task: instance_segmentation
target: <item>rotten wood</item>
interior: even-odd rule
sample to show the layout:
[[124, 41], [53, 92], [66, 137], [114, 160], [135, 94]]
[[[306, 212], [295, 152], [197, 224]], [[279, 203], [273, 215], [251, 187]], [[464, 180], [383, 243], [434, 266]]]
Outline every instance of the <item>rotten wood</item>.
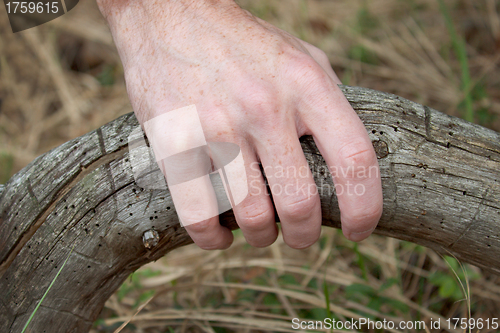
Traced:
[[[127, 146], [127, 136], [138, 124], [133, 114], [128, 114], [90, 133], [62, 145], [38, 158], [18, 173], [4, 186], [0, 186], [0, 325], [2, 332], [19, 332], [73, 247], [66, 265], [30, 325], [30, 332], [87, 332], [108, 298], [134, 270], [176, 248], [191, 243], [191, 239], [180, 226], [168, 190], [145, 190], [137, 185], [132, 174]], [[343, 86], [343, 91], [365, 124], [377, 152], [383, 181], [384, 214], [375, 233], [421, 244], [442, 253], [451, 253], [461, 260], [500, 274], [500, 134], [493, 131], [444, 114], [396, 96], [367, 89]], [[310, 137], [301, 138], [302, 146], [321, 194], [324, 225], [339, 228], [339, 211], [335, 195], [331, 195], [332, 182], [322, 158]], [[233, 215], [229, 211], [221, 216], [221, 223], [236, 228]], [[149, 237], [146, 246], [142, 237]]]

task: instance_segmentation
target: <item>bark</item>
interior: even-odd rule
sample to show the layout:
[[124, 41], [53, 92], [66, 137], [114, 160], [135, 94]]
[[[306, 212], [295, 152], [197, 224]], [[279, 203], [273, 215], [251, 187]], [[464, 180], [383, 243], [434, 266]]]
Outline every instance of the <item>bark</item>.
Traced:
[[[67, 143], [41, 156], [14, 176], [4, 187], [0, 186], [0, 323], [2, 332], [20, 332], [29, 316], [72, 249], [67, 263], [30, 324], [30, 332], [87, 332], [108, 298], [134, 270], [178, 247], [191, 243], [191, 239], [179, 224], [168, 190], [144, 190], [135, 183], [128, 158], [127, 137], [138, 124], [133, 114], [128, 114], [94, 131]], [[500, 134], [493, 131], [444, 114], [396, 96], [367, 89], [343, 86], [343, 91], [367, 127], [379, 157], [384, 190], [384, 214], [375, 233], [421, 244], [442, 253], [451, 253], [464, 261], [500, 274]], [[339, 211], [330, 176], [311, 137], [303, 137], [301, 143], [321, 194], [324, 225], [339, 228]], [[233, 215], [229, 212], [222, 214], [221, 223], [236, 228]], [[145, 232], [153, 238], [143, 242]]]

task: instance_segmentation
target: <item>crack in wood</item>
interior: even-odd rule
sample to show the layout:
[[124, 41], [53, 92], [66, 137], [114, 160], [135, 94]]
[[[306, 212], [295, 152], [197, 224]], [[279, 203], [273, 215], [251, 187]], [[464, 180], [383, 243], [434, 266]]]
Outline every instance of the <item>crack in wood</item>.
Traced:
[[29, 176], [27, 179], [27, 187], [28, 193], [38, 207], [40, 206], [40, 203], [34, 192], [31, 184], [31, 180]]
[[79, 182], [87, 175], [94, 171], [99, 167], [116, 159], [123, 156], [127, 150], [127, 144], [116, 151], [107, 155], [103, 155], [90, 164], [86, 167], [81, 167], [79, 172], [75, 174], [72, 178], [68, 180], [66, 184], [60, 188], [49, 206], [39, 214], [39, 217], [35, 219], [35, 223], [19, 237], [17, 242], [11, 249], [4, 260], [0, 264], [0, 279], [12, 263], [21, 250], [28, 241], [35, 233], [54, 209], [59, 201]]
[[153, 198], [154, 191], [150, 191], [150, 194], [148, 202], [145, 206], [143, 214], [145, 214], [151, 203]]
[[104, 140], [102, 130], [101, 128], [98, 128], [96, 131], [98, 138], [99, 145], [101, 152], [103, 156], [106, 155], [106, 152]]
[[490, 189], [491, 188], [487, 188], [483, 194], [481, 200], [478, 204], [476, 211], [473, 217], [466, 227], [457, 238], [456, 240], [451, 243], [447, 248], [451, 248], [455, 246], [469, 231], [478, 221], [477, 220], [478, 214], [479, 216], [481, 206], [483, 206], [484, 199], [487, 195]]
[[110, 263], [106, 263], [96, 260], [96, 259], [91, 257], [76, 250], [73, 251], [74, 255], [81, 258], [85, 260], [84, 261], [89, 262], [96, 265], [105, 265], [109, 268], [111, 268], [112, 267], [108, 264]]
[[89, 324], [93, 324], [93, 322], [87, 318], [85, 318], [77, 314], [67, 311], [60, 309], [50, 307], [42, 304], [40, 307], [51, 310], [55, 312], [60, 313], [67, 314], [77, 318]]
[[[433, 143], [446, 148], [450, 148], [452, 147], [466, 152], [472, 154], [481, 156], [486, 158], [491, 159], [491, 156], [490, 156], [469, 150], [467, 148], [459, 146], [448, 141], [445, 143], [433, 139], [431, 135], [430, 128], [432, 113], [438, 111], [432, 111], [428, 106], [422, 106], [425, 111], [425, 124], [426, 136], [409, 128], [401, 127], [397, 127], [401, 130], [404, 130], [424, 138], [425, 141]], [[465, 143], [477, 149], [484, 150], [494, 153], [495, 155], [499, 155], [499, 151], [486, 147], [477, 145], [470, 142]]]
[[432, 113], [431, 109], [427, 106], [424, 105], [423, 108], [424, 108], [425, 120], [425, 133], [426, 131], [425, 139], [430, 142], [446, 148], [448, 148], [448, 143], [444, 143], [432, 138], [431, 129], [431, 121]]
[[398, 187], [396, 183], [396, 180], [394, 168], [395, 163], [391, 162], [390, 162], [389, 166], [390, 174], [390, 183], [392, 188], [394, 192], [394, 199], [393, 201], [394, 207], [390, 214], [389, 219], [392, 220], [396, 214], [399, 205], [398, 204], [398, 197], [397, 193], [398, 191]]
[[131, 113], [126, 114], [123, 120], [119, 126], [116, 129], [117, 132], [120, 132], [124, 126], [128, 124], [131, 117], [134, 117], [134, 112], [129, 112]]

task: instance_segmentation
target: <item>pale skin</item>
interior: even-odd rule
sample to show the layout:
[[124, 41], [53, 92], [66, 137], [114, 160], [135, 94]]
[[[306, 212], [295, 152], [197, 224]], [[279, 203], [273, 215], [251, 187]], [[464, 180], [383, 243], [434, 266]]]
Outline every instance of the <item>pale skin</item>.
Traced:
[[[312, 188], [314, 182], [299, 142], [300, 136], [311, 135], [330, 169], [345, 170], [351, 168], [371, 170], [365, 173], [335, 173], [335, 185], [356, 186], [364, 191], [338, 193], [343, 233], [349, 240], [360, 241], [372, 234], [382, 214], [382, 189], [376, 156], [364, 126], [339, 89], [340, 81], [332, 69], [326, 56], [321, 50], [253, 16], [230, 0], [129, 1], [125, 0], [98, 0], [98, 4], [109, 25], [123, 64], [129, 97], [138, 120], [142, 124], [166, 110], [174, 110], [191, 105], [196, 105], [207, 141], [231, 142], [239, 145], [243, 154], [246, 172], [253, 191], [234, 210], [235, 217], [248, 243], [257, 247], [264, 247], [273, 243], [278, 235], [272, 200], [266, 193], [263, 177], [255, 163], [262, 163], [271, 188], [288, 189], [272, 195], [281, 223], [284, 240], [291, 248], [307, 248], [320, 237], [321, 213], [319, 194], [313, 191], [299, 191], [299, 188]], [[226, 249], [232, 244], [233, 236], [230, 230], [220, 225], [217, 216], [185, 227], [196, 244], [204, 249]], [[307, 171], [300, 176], [285, 173], [276, 178], [273, 171], [290, 167]], [[192, 200], [192, 211], [183, 212], [184, 216], [195, 216], [201, 200], [194, 195], [183, 200]]]

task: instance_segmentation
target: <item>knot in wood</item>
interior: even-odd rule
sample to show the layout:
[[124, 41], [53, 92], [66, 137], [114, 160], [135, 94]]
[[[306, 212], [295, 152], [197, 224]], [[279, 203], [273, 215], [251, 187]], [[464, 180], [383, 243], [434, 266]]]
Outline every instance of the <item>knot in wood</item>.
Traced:
[[376, 153], [378, 159], [385, 158], [389, 153], [388, 146], [386, 142], [381, 140], [375, 140], [377, 141], [372, 141], [372, 144]]
[[144, 245], [148, 250], [151, 249], [157, 245], [159, 241], [159, 235], [157, 231], [153, 229], [149, 229], [143, 233], [142, 239]]

